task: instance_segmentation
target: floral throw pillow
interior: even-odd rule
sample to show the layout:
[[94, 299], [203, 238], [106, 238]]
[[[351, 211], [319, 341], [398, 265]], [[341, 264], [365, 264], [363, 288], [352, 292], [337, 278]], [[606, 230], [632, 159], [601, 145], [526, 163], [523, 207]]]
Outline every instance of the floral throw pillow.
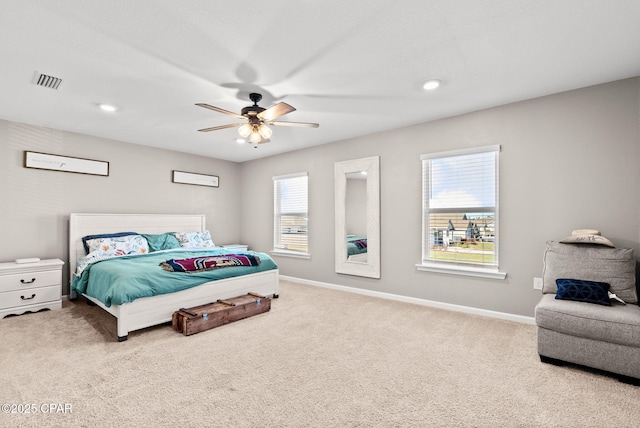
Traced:
[[138, 254], [145, 254], [149, 253], [149, 247], [146, 239], [140, 235], [130, 235], [121, 237], [99, 238], [87, 240], [87, 242], [90, 254], [96, 252], [103, 256], [116, 256]]
[[175, 232], [174, 235], [176, 237], [182, 248], [213, 248], [216, 246], [213, 242], [209, 231], [206, 230], [202, 232]]

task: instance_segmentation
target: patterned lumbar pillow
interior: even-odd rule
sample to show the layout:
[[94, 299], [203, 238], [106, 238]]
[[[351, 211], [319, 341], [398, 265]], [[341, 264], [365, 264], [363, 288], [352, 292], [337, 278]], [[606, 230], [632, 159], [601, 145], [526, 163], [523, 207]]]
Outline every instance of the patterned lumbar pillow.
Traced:
[[577, 301], [597, 304], [611, 306], [609, 295], [608, 293], [610, 285], [608, 283], [575, 279], [569, 279], [561, 278], [556, 280], [557, 288], [556, 299]]
[[209, 229], [202, 232], [177, 232], [173, 233], [182, 248], [196, 249], [201, 248], [213, 248], [216, 246], [212, 240]]

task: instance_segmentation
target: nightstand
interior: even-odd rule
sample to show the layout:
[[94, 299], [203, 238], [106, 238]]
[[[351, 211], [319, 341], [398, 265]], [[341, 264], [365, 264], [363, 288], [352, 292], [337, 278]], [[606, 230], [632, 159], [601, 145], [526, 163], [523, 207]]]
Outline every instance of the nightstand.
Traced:
[[248, 251], [248, 245], [240, 244], [225, 244], [220, 246], [226, 250], [237, 253], [243, 253], [247, 251]]
[[18, 263], [12, 262], [0, 263], [0, 320], [7, 315], [14, 314], [18, 315], [30, 311], [34, 312], [46, 308], [53, 310], [61, 308], [62, 273], [63, 261], [58, 259], [51, 259], [28, 263]]

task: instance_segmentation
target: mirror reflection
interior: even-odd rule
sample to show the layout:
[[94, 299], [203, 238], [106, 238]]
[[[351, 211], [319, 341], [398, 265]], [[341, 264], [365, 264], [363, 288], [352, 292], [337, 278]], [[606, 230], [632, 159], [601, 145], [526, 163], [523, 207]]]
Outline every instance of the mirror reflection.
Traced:
[[335, 226], [335, 260], [336, 272], [346, 274], [376, 278], [380, 278], [380, 248], [379, 177], [379, 156], [337, 162], [335, 166]]
[[365, 171], [346, 173], [345, 221], [346, 231], [346, 250], [347, 260], [355, 262], [367, 263], [367, 217], [366, 212], [367, 172]]

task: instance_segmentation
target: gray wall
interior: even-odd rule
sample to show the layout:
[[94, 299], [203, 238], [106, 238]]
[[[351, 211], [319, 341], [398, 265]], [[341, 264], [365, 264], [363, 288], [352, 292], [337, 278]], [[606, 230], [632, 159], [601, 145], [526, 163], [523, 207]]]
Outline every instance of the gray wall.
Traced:
[[[68, 216], [72, 212], [129, 213], [185, 213], [206, 214], [208, 226], [216, 243], [234, 243], [239, 241], [240, 184], [239, 167], [236, 163], [131, 144], [0, 120], [0, 193], [2, 197], [0, 208], [0, 234], [2, 241], [0, 248], [0, 261], [7, 261], [25, 257], [57, 258], [68, 261]], [[23, 150], [109, 161], [111, 174], [107, 177], [23, 168]], [[215, 188], [171, 183], [173, 169], [220, 176], [220, 188]], [[63, 293], [68, 293], [68, 274], [64, 268]]]
[[[241, 241], [261, 250], [269, 250], [272, 245], [272, 176], [303, 171], [309, 172], [309, 240], [311, 260], [276, 257], [282, 274], [312, 280], [527, 316], [532, 316], [541, 292], [532, 289], [533, 276], [542, 277], [542, 258], [546, 240], [559, 240], [579, 228], [597, 228], [618, 246], [640, 249], [640, 83], [638, 77], [553, 95], [382, 133], [352, 139], [240, 164], [243, 183], [241, 203], [242, 209]], [[508, 273], [505, 280], [481, 279], [415, 271], [421, 256], [421, 181], [420, 154], [500, 143], [500, 270]], [[333, 162], [380, 155], [381, 171], [381, 279], [368, 279], [334, 273], [334, 203]]]
[[[217, 243], [243, 242], [262, 252], [271, 250], [273, 221], [272, 176], [301, 171], [309, 172], [310, 260], [276, 257], [283, 275], [527, 316], [531, 316], [540, 294], [532, 288], [532, 277], [542, 275], [542, 256], [546, 240], [559, 240], [577, 228], [598, 228], [619, 247], [631, 247], [640, 253], [640, 79], [633, 78], [399, 129], [240, 164], [0, 120], [0, 232], [4, 241], [0, 249], [0, 261], [29, 257], [68, 259], [67, 224], [69, 212], [206, 213], [207, 225]], [[415, 271], [421, 255], [421, 183], [419, 154], [491, 144], [502, 144], [500, 159], [500, 269], [508, 274], [504, 281], [461, 277]], [[334, 162], [379, 155], [381, 164], [381, 207], [382, 275], [379, 280], [334, 274]], [[110, 161], [110, 177], [102, 177], [23, 168], [23, 150], [35, 151]], [[171, 184], [172, 169], [220, 175], [220, 188]], [[65, 272], [65, 294], [69, 281]]]

